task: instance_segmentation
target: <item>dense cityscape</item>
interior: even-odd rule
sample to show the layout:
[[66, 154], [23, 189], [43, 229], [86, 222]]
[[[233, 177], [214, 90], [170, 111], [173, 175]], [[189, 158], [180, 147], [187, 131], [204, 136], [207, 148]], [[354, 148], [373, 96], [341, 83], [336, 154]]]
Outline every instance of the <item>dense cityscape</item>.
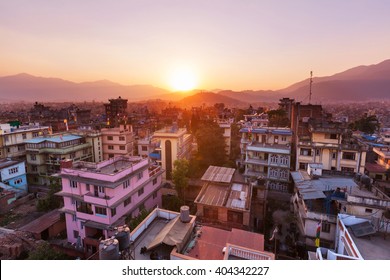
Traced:
[[390, 185], [390, 129], [388, 101], [356, 104], [322, 105], [298, 102], [288, 97], [262, 107], [228, 107], [223, 103], [183, 108], [173, 102], [157, 101], [131, 102], [119, 96], [104, 103], [33, 103], [3, 104], [0, 117], [1, 259], [165, 259], [214, 260], [231, 259], [272, 260], [389, 259]]

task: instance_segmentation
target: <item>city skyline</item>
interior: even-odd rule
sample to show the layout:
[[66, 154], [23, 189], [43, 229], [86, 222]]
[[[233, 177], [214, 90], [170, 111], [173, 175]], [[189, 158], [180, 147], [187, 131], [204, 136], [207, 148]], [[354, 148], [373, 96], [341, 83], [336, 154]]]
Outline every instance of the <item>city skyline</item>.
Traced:
[[114, 5], [107, 1], [84, 1], [80, 3], [75, 1], [55, 2], [37, 1], [32, 2], [22, 1], [1, 1], [0, 6], [0, 35], [6, 40], [0, 47], [0, 58], [3, 62], [0, 68], [0, 77], [24, 72], [43, 77], [58, 77], [77, 82], [106, 79], [126, 85], [139, 84], [148, 84], [171, 90], [186, 88], [176, 79], [188, 79], [192, 86], [201, 89], [227, 88], [232, 90], [259, 89], [281, 89], [308, 77], [311, 70], [317, 76], [328, 76], [359, 65], [371, 65], [387, 59], [390, 40], [384, 28], [390, 24], [387, 14], [390, 4], [382, 1], [324, 1], [312, 3], [308, 1], [297, 1], [293, 3], [278, 1], [270, 3], [254, 1], [236, 2], [232, 1], [194, 2], [170, 1], [119, 1]]

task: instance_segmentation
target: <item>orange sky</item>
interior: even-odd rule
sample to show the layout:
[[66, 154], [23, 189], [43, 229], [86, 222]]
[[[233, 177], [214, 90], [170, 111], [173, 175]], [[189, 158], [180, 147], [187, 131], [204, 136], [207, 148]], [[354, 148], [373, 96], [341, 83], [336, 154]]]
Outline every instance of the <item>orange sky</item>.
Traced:
[[179, 68], [185, 68], [196, 74], [199, 89], [279, 89], [308, 77], [311, 70], [318, 76], [331, 75], [355, 66], [374, 64], [389, 58], [390, 39], [388, 35], [390, 2], [377, 0], [369, 1], [354, 0], [338, 1], [334, 0], [322, 1], [299, 0], [295, 1], [225, 1], [135, 0], [113, 2], [104, 0], [67, 1], [19, 0], [15, 1], [0, 1], [0, 62], [0, 76], [11, 75], [23, 72], [46, 77], [58, 77], [75, 81], [89, 81], [105, 79], [124, 84], [150, 84], [171, 90], [172, 72]]

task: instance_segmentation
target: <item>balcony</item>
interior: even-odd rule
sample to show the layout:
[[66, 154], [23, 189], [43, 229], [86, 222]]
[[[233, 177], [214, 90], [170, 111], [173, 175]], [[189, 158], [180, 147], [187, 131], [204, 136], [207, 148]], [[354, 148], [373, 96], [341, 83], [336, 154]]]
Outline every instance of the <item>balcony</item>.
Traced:
[[247, 157], [245, 160], [245, 164], [253, 164], [264, 165], [268, 165], [268, 160], [265, 160], [258, 157]]
[[244, 174], [243, 175], [247, 177], [258, 177], [267, 178], [267, 174], [261, 171], [256, 171], [258, 170], [249, 169], [251, 170], [245, 170]]
[[234, 259], [239, 258], [237, 259], [254, 260], [274, 260], [275, 258], [274, 254], [271, 253], [258, 251], [247, 248], [242, 247], [230, 244], [228, 244], [224, 259], [226, 260], [230, 259]]
[[104, 206], [108, 206], [110, 205], [109, 200], [114, 197], [105, 196], [103, 197], [99, 196], [95, 196], [93, 193], [89, 192], [89, 193], [84, 194], [84, 201], [87, 203], [96, 204]]

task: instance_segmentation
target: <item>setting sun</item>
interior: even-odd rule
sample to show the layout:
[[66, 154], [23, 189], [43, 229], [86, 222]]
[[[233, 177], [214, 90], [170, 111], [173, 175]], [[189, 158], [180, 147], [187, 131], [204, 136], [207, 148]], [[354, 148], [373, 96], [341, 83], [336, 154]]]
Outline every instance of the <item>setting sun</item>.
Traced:
[[187, 69], [178, 69], [172, 73], [170, 81], [171, 87], [176, 91], [187, 91], [192, 90], [197, 86], [197, 82], [196, 75], [191, 71]]

